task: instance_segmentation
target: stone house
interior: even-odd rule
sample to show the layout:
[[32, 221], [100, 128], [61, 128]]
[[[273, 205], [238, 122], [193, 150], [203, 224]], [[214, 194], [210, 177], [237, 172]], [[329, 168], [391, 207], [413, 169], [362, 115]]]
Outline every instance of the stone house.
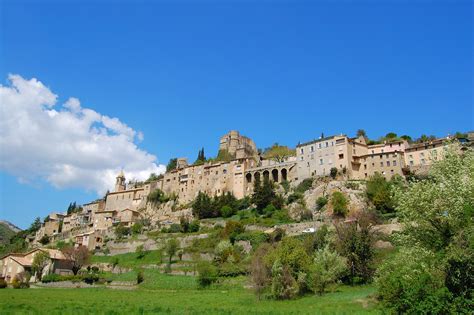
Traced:
[[49, 256], [49, 262], [43, 272], [43, 276], [49, 274], [53, 273], [65, 275], [66, 274], [72, 274], [71, 263], [64, 255], [61, 251], [53, 249], [41, 248], [37, 248], [25, 253], [12, 253], [2, 257], [0, 260], [0, 265], [1, 277], [5, 279], [6, 282], [11, 283], [16, 276], [25, 273], [29, 273], [31, 277], [30, 281], [36, 281], [35, 277], [32, 273], [32, 266], [35, 255], [41, 252], [46, 252]]

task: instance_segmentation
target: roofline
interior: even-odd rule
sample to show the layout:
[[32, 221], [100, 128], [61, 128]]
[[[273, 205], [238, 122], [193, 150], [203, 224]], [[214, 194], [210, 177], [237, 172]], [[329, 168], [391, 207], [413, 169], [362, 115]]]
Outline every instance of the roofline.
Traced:
[[328, 140], [333, 139], [336, 137], [347, 137], [347, 135], [343, 134], [339, 135], [334, 135], [318, 139], [314, 139], [314, 140], [303, 143], [297, 144], [296, 147], [297, 148], [304, 146], [305, 146], [316, 143], [321, 142]]

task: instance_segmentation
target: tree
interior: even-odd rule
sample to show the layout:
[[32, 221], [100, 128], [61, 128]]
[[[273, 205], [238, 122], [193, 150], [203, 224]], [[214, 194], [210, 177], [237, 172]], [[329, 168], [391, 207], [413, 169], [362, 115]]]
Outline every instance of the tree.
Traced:
[[207, 287], [211, 285], [213, 283], [217, 281], [218, 277], [218, 271], [216, 267], [210, 263], [206, 261], [202, 261], [197, 264], [198, 279], [198, 283], [200, 287]]
[[259, 300], [260, 300], [262, 294], [266, 287], [270, 284], [271, 277], [271, 271], [265, 263], [265, 257], [270, 249], [270, 244], [265, 243], [258, 247], [253, 256], [250, 267], [250, 272], [251, 278], [255, 292]]
[[338, 171], [336, 167], [332, 167], [330, 170], [330, 175], [332, 179], [335, 179], [338, 173]]
[[174, 158], [170, 159], [168, 163], [166, 168], [166, 172], [169, 172], [177, 168], [177, 158]]
[[379, 212], [384, 213], [389, 213], [394, 211], [394, 204], [392, 198], [391, 184], [386, 180], [384, 176], [377, 172], [372, 176], [371, 176], [367, 182], [366, 187], [366, 193], [367, 197], [372, 203]]
[[29, 233], [34, 233], [38, 231], [41, 227], [42, 224], [41, 221], [40, 217], [36, 217], [34, 221], [30, 226], [28, 230]]
[[256, 177], [254, 183], [254, 191], [252, 197], [252, 202], [256, 205], [258, 213], [261, 213], [264, 208], [270, 204], [271, 204], [276, 195], [275, 195], [273, 183], [269, 179], [268, 177], [264, 177], [263, 185], [261, 185], [259, 177]]
[[274, 143], [272, 147], [265, 149], [264, 154], [265, 159], [270, 159], [280, 163], [286, 161], [290, 156], [294, 156], [296, 155], [295, 150], [290, 149], [286, 146], [281, 146], [277, 143]]
[[404, 135], [400, 136], [400, 139], [402, 139], [408, 142], [408, 143], [412, 143], [412, 139], [411, 136], [407, 135]]
[[373, 263], [375, 252], [374, 246], [377, 239], [377, 235], [373, 228], [375, 221], [373, 214], [365, 211], [358, 214], [353, 222], [336, 224], [335, 226], [336, 230], [335, 247], [340, 254], [347, 258], [350, 279], [352, 283], [357, 282], [367, 283], [371, 281], [374, 271]]
[[377, 272], [377, 286], [380, 299], [390, 308], [399, 313], [468, 313], [467, 309], [472, 309], [472, 289], [473, 277], [462, 277], [463, 272], [471, 270], [474, 244], [474, 224], [472, 219], [474, 215], [474, 153], [471, 148], [461, 152], [459, 144], [451, 144], [444, 153], [444, 160], [433, 162], [428, 179], [409, 182], [405, 188], [395, 187], [396, 209], [403, 227], [395, 239], [401, 250], [390, 261], [386, 262]]
[[332, 193], [332, 194], [330, 202], [333, 209], [333, 212], [335, 215], [345, 217], [345, 216], [348, 212], [348, 201], [346, 197], [342, 192], [336, 191]]
[[211, 198], [206, 194], [202, 192], [199, 192], [194, 201], [192, 204], [192, 211], [193, 215], [200, 219], [208, 218], [217, 217], [218, 213], [218, 211], [215, 207]]
[[385, 137], [388, 141], [397, 139], [397, 134], [393, 132], [388, 132], [390, 133], [387, 133]]
[[175, 255], [179, 248], [179, 243], [176, 239], [172, 238], [174, 239], [169, 239], [165, 246], [165, 252], [169, 258], [169, 265], [171, 265], [172, 259]]
[[363, 129], [358, 129], [357, 132], [357, 137], [365, 137], [363, 138], [367, 139], [367, 135], [365, 130]]
[[137, 247], [135, 251], [136, 254], [138, 259], [140, 259], [144, 258], [147, 253], [147, 251], [145, 251], [144, 246], [145, 245], [141, 245], [137, 246]]
[[47, 267], [50, 262], [50, 257], [48, 253], [44, 251], [38, 251], [40, 252], [36, 253], [33, 259], [32, 266], [32, 270], [35, 275], [37, 280], [40, 281], [44, 272], [45, 268]]
[[194, 165], [201, 165], [205, 163], [206, 161], [205, 153], [204, 152], [204, 148], [200, 149], [202, 150], [199, 150], [197, 158], [195, 162], [194, 161]]
[[313, 265], [311, 268], [311, 284], [313, 291], [318, 293], [321, 296], [324, 292], [326, 287], [330, 284], [335, 282], [344, 272], [347, 268], [346, 263], [346, 259], [342, 257], [336, 252], [330, 250], [328, 246], [317, 251], [314, 257], [313, 261]]
[[81, 246], [77, 247], [67, 247], [62, 250], [63, 253], [67, 260], [71, 261], [73, 274], [77, 275], [78, 272], [82, 267], [83, 266], [88, 263], [90, 258], [90, 254], [88, 250], [85, 246]]

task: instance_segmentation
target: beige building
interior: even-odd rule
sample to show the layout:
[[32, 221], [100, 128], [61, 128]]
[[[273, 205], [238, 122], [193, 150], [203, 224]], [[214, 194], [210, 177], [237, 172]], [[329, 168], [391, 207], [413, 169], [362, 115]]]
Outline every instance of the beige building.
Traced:
[[130, 209], [123, 209], [117, 213], [117, 218], [120, 223], [122, 225], [130, 227], [141, 218], [140, 212]]
[[89, 250], [94, 250], [99, 249], [103, 246], [105, 234], [103, 231], [97, 230], [79, 234], [75, 236], [74, 241], [74, 246], [76, 247], [83, 246], [87, 248]]
[[45, 252], [50, 256], [50, 261], [43, 272], [43, 276], [51, 273], [64, 274], [71, 274], [71, 263], [65, 257], [61, 251], [53, 249], [37, 248], [25, 253], [13, 253], [5, 256], [0, 259], [1, 277], [5, 279], [8, 283], [12, 282], [15, 277], [28, 272], [32, 277], [29, 281], [35, 281], [35, 277], [32, 272], [32, 266], [35, 255], [41, 252]]
[[408, 167], [415, 170], [426, 167], [430, 165], [435, 161], [443, 158], [443, 153], [445, 149], [447, 143], [447, 139], [438, 139], [423, 143], [414, 144], [409, 147], [405, 150], [405, 162]]
[[106, 230], [111, 227], [112, 227], [114, 223], [117, 223], [116, 219], [116, 215], [117, 211], [115, 210], [105, 210], [103, 211], [99, 211], [94, 214], [93, 221], [93, 229], [96, 230]]

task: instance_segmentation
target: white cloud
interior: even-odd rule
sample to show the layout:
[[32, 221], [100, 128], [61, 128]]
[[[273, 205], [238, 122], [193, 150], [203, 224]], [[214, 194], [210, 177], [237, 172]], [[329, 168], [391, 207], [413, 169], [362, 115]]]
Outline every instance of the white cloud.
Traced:
[[61, 106], [56, 105], [58, 96], [36, 79], [27, 80], [18, 75], [9, 75], [10, 86], [0, 85], [0, 169], [14, 175], [22, 182], [33, 182], [39, 178], [44, 179], [58, 188], [79, 187], [95, 191], [100, 194], [113, 187], [117, 173], [123, 168], [127, 178], [142, 180], [147, 178], [151, 172], [160, 173], [164, 172], [166, 166], [158, 164], [155, 156], [137, 147], [136, 142], [143, 141], [143, 134], [134, 130], [116, 118], [106, 116], [87, 108], [83, 108], [77, 98], [70, 98]]

